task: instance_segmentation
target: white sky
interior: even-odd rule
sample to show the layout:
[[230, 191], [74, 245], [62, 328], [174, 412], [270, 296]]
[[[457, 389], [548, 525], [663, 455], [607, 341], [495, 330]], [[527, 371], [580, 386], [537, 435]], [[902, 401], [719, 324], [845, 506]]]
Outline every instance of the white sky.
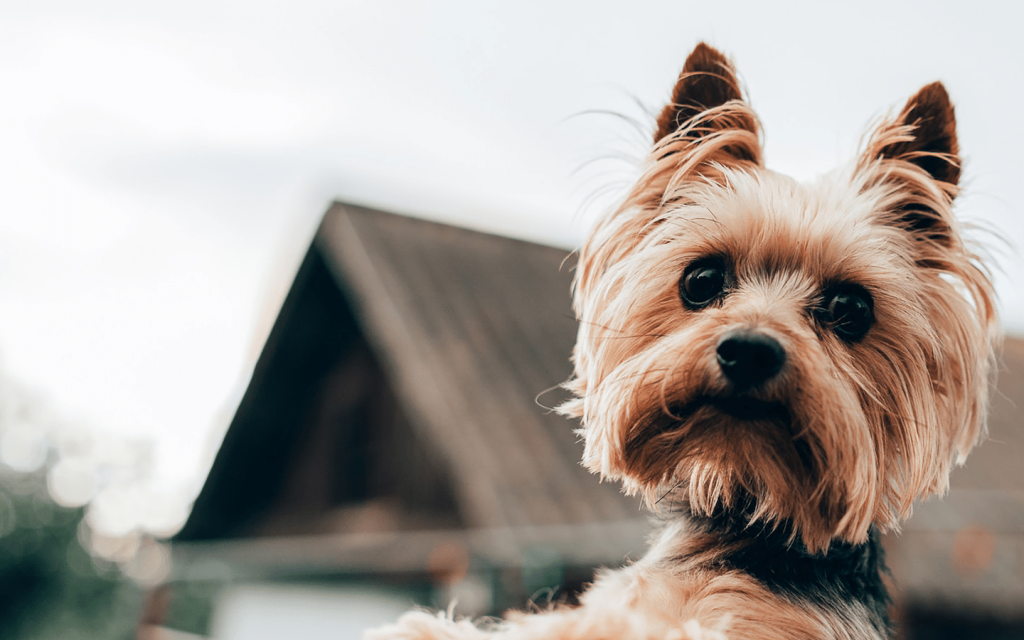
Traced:
[[944, 80], [956, 103], [967, 176], [961, 214], [992, 226], [1014, 249], [1001, 249], [999, 289], [1010, 329], [1024, 333], [1023, 228], [1020, 185], [1024, 170], [1024, 43], [1019, 36], [1024, 10], [1020, 3], [906, 2], [715, 2], [366, 2], [177, 0], [173, 2], [4, 0], [0, 9], [0, 366], [37, 390], [84, 427], [156, 440], [150, 483], [162, 494], [191, 497], [201, 481], [308, 240], [331, 198], [347, 199], [571, 247], [586, 226], [577, 214], [589, 193], [630, 173], [623, 163], [598, 163], [575, 175], [572, 171], [592, 159], [639, 148], [636, 134], [612, 117], [572, 115], [605, 108], [643, 119], [632, 97], [654, 109], [664, 102], [686, 54], [702, 38], [733, 56], [765, 125], [769, 167], [806, 179], [849, 159], [868, 123], [933, 79]]

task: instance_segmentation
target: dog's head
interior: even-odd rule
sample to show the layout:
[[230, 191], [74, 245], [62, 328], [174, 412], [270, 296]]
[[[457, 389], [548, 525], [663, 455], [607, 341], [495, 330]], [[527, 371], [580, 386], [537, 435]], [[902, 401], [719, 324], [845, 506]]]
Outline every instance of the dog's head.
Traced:
[[951, 212], [960, 173], [953, 107], [941, 83], [924, 86], [896, 117], [878, 126], [856, 163], [812, 184], [801, 184], [764, 168], [758, 118], [744, 99], [732, 66], [722, 54], [701, 43], [689, 56], [667, 107], [657, 120], [655, 139], [642, 176], [621, 205], [599, 222], [580, 251], [574, 294], [580, 327], [570, 388], [576, 396], [562, 411], [581, 418], [585, 466], [654, 501], [669, 493], [700, 515], [746, 506], [749, 519], [788, 526], [812, 551], [826, 548], [831, 540], [864, 541], [873, 522], [885, 530], [907, 516], [915, 498], [945, 491], [951, 466], [964, 458], [983, 433], [997, 323], [991, 283]]

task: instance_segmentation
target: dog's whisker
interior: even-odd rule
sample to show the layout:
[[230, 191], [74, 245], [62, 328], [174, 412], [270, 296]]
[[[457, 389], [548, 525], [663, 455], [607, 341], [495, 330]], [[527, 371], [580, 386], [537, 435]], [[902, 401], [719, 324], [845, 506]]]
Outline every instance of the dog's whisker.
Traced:
[[660, 504], [664, 499], [678, 488], [681, 484], [681, 480], [677, 480], [673, 486], [669, 489], [665, 491], [663, 495], [655, 501], [655, 505]]

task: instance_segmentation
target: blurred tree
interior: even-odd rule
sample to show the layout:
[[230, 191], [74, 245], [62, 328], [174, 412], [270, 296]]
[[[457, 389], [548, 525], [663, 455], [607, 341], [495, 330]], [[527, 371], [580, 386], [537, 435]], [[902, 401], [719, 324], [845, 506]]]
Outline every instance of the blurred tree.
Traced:
[[131, 639], [142, 600], [142, 589], [122, 576], [117, 566], [94, 558], [83, 548], [79, 533], [84, 512], [82, 508], [71, 509], [58, 506], [48, 496], [44, 473], [16, 474], [0, 470], [0, 640], [34, 640], [38, 639], [85, 640]]

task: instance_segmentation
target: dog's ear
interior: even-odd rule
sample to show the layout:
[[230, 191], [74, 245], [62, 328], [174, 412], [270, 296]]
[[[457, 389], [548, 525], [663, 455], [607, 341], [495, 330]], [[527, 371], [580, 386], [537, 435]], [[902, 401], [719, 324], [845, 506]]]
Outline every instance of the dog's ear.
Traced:
[[912, 128], [910, 135], [882, 147], [878, 152], [882, 157], [904, 160], [924, 169], [934, 180], [956, 186], [960, 180], [961, 171], [954, 110], [947, 92], [941, 82], [934, 82], [920, 89], [907, 103], [895, 122], [895, 126]]
[[902, 201], [891, 208], [889, 223], [907, 230], [918, 240], [947, 249], [958, 244], [949, 206], [957, 194], [961, 171], [954, 110], [946, 89], [939, 81], [924, 87], [913, 96], [894, 120], [882, 124], [871, 137], [859, 164], [860, 169], [875, 177], [867, 184], [888, 183], [898, 187], [894, 194], [902, 194]]
[[[702, 42], [698, 44], [688, 57], [673, 91], [672, 100], [662, 111], [658, 118], [654, 140], [655, 144], [701, 114], [732, 101], [740, 101], [744, 98], [733, 66], [722, 53]], [[752, 117], [738, 123], [730, 119], [726, 126], [743, 128], [756, 133], [757, 124]], [[703, 124], [712, 130], [715, 126], [715, 120], [710, 120]]]

